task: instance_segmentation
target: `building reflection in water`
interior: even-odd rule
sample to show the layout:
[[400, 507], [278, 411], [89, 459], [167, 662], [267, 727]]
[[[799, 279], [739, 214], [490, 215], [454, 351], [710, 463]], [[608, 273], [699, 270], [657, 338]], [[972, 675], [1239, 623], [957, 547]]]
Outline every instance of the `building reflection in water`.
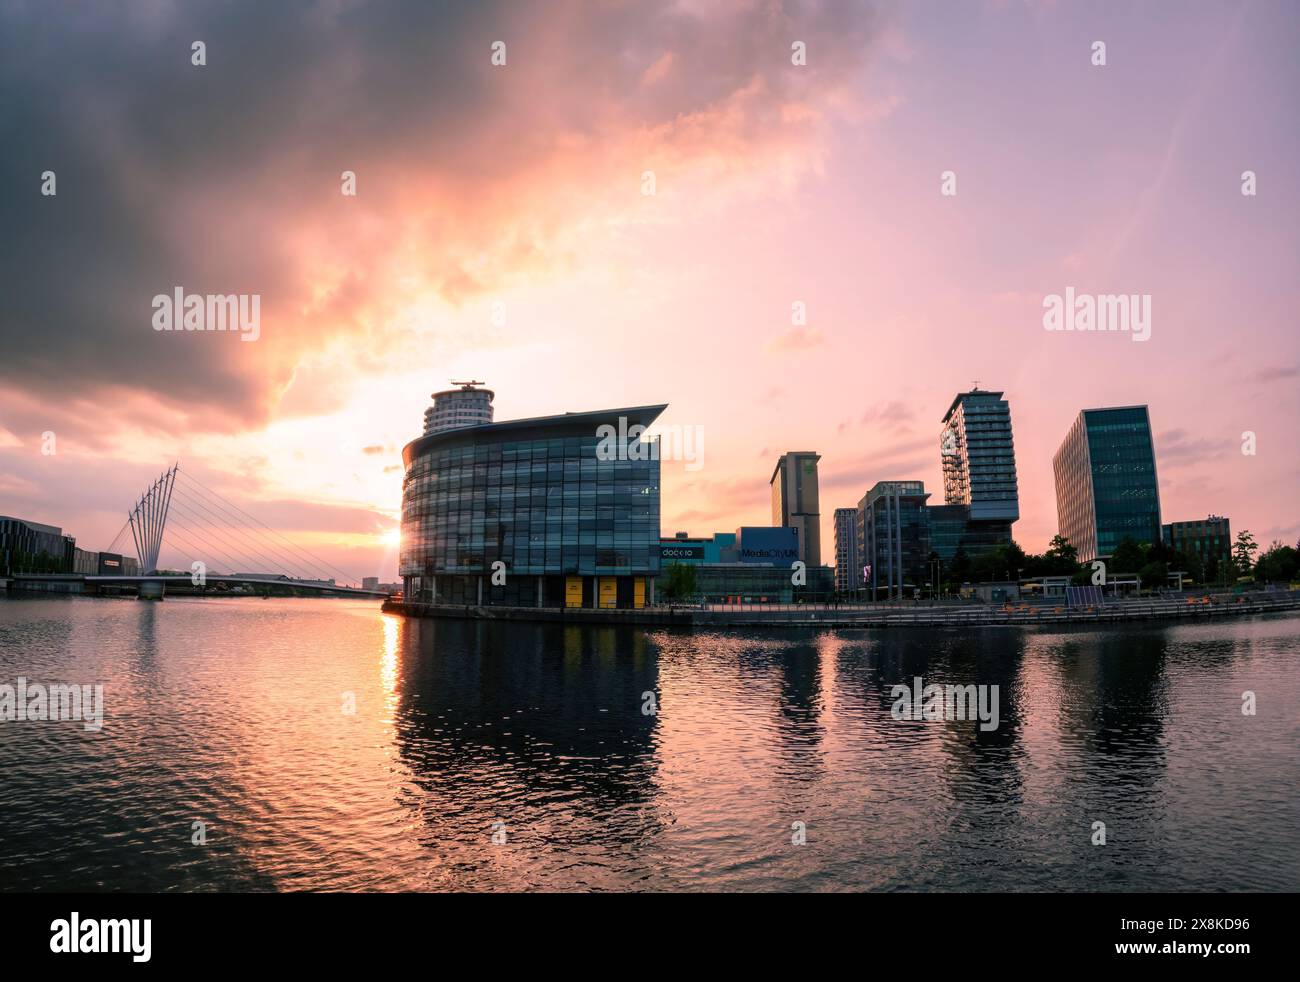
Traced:
[[528, 866], [559, 856], [581, 868], [583, 855], [608, 855], [610, 844], [631, 842], [654, 833], [655, 737], [658, 717], [649, 699], [660, 699], [657, 660], [648, 650], [645, 632], [628, 628], [580, 628], [572, 626], [426, 620], [406, 622], [397, 671], [396, 741], [415, 792], [405, 795], [404, 803], [419, 812], [424, 824], [423, 843], [456, 863], [458, 876], [471, 871], [484, 877], [479, 887], [510, 886], [535, 878]]

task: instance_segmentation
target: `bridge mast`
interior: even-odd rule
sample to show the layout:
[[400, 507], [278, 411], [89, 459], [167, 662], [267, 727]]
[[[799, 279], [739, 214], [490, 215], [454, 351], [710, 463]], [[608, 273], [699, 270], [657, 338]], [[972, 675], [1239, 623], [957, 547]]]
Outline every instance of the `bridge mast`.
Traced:
[[178, 464], [174, 464], [172, 468], [164, 472], [135, 504], [128, 517], [141, 567], [141, 573], [147, 575], [156, 572], [159, 555]]

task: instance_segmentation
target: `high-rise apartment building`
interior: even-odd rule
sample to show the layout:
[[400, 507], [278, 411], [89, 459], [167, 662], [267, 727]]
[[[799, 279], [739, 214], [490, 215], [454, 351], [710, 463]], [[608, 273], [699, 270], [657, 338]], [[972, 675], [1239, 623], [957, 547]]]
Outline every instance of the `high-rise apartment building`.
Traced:
[[821, 456], [814, 452], [799, 451], [783, 454], [779, 459], [771, 478], [772, 525], [796, 528], [799, 541], [799, 558], [807, 567], [820, 566], [820, 519], [817, 464]]
[[1139, 543], [1160, 542], [1162, 532], [1154, 447], [1148, 409], [1146, 405], [1082, 410], [1053, 459], [1059, 530], [1077, 549], [1080, 562], [1111, 556], [1123, 538], [1130, 537]]
[[940, 443], [944, 482], [944, 500], [947, 505], [970, 505], [970, 519], [975, 522], [988, 521], [1015, 522], [1019, 517], [1017, 476], [1009, 405], [1001, 393], [976, 389], [956, 395], [944, 417]]
[[428, 436], [456, 428], [489, 424], [493, 422], [493, 403], [494, 393], [490, 390], [478, 388], [481, 383], [472, 381], [463, 383], [454, 383], [458, 388], [437, 392], [432, 395], [434, 402], [424, 413], [424, 435]]
[[838, 593], [849, 593], [858, 589], [862, 583], [862, 573], [858, 559], [857, 508], [836, 508], [834, 512], [835, 553], [834, 588]]

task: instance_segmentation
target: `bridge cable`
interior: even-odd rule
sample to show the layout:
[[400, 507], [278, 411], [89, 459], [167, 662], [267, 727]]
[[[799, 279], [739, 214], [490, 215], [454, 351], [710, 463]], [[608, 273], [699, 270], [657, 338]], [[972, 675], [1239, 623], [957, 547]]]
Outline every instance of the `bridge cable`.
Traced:
[[[191, 476], [186, 475], [189, 481], [196, 485], [195, 490], [202, 494], [205, 500], [212, 500], [213, 504], [230, 514], [232, 510], [261, 526], [265, 533], [256, 529], [252, 531], [262, 534], [268, 533], [277, 537], [290, 549], [306, 558], [306, 562], [298, 560], [298, 564], [313, 570], [319, 575], [320, 570], [331, 571], [349, 582], [357, 580], [353, 575], [340, 569], [300, 546], [226, 499]], [[246, 521], [241, 524], [251, 528]], [[321, 579], [330, 579], [325, 576]]]
[[289, 548], [306, 557], [314, 568], [323, 568], [343, 577], [346, 582], [360, 582], [360, 579], [342, 570], [320, 557], [300, 546], [226, 499], [191, 475], [184, 471], [179, 473], [218, 502], [222, 503], [249, 519], [286, 544]]
[[[174, 540], [178, 538], [184, 541], [184, 549], [192, 551], [192, 560], [199, 560], [199, 557], [213, 555], [214, 550], [201, 544], [197, 546], [186, 536], [182, 535], [177, 529], [171, 528], [169, 522], [169, 536]], [[173, 541], [166, 543], [184, 560], [185, 552]]]
[[[276, 564], [268, 563], [265, 557], [248, 548], [246, 544], [231, 540], [222, 533], [219, 527], [197, 515], [191, 513], [186, 506], [175, 503], [179, 509], [179, 513], [197, 527], [188, 529], [195, 535], [199, 537], [204, 544], [212, 546], [211, 537], [219, 540], [230, 552], [221, 552], [228, 560], [232, 553], [236, 558], [236, 566], [231, 568], [230, 573], [249, 572], [257, 572], [259, 567], [269, 572], [274, 572]], [[242, 571], [236, 567], [247, 564], [252, 568]]]
[[[215, 513], [204, 504], [202, 499], [193, 497], [182, 489], [178, 490], [189, 509], [200, 509], [208, 515], [212, 516], [210, 523], [217, 527], [227, 530], [231, 535], [251, 539], [260, 562], [266, 564], [268, 571], [275, 570], [283, 564], [285, 567], [283, 571], [297, 577], [304, 565], [287, 557], [271, 544], [260, 540], [230, 524], [224, 517]], [[267, 565], [264, 561], [269, 557], [260, 550], [267, 550], [270, 556], [274, 556], [275, 560]], [[316, 571], [308, 569], [309, 578], [316, 578]]]
[[205, 551], [199, 555], [215, 555], [225, 562], [231, 563], [229, 573], [234, 574], [241, 572], [238, 567], [244, 564], [245, 559], [235, 559], [223, 549], [208, 541], [208, 537], [203, 531], [193, 528], [177, 519], [178, 526], [188, 532], [198, 540], [200, 545]]

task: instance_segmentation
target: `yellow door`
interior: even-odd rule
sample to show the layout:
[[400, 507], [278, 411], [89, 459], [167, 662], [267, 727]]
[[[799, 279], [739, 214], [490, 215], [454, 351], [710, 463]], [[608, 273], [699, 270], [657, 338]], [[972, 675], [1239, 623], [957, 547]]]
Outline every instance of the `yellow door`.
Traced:
[[598, 603], [601, 608], [617, 608], [617, 579], [614, 577], [601, 577], [599, 580], [599, 599]]
[[583, 602], [583, 581], [581, 576], [570, 576], [566, 578], [566, 607], [581, 607]]
[[645, 607], [645, 600], [646, 590], [645, 579], [641, 577], [637, 577], [634, 581], [634, 607], [638, 609]]

